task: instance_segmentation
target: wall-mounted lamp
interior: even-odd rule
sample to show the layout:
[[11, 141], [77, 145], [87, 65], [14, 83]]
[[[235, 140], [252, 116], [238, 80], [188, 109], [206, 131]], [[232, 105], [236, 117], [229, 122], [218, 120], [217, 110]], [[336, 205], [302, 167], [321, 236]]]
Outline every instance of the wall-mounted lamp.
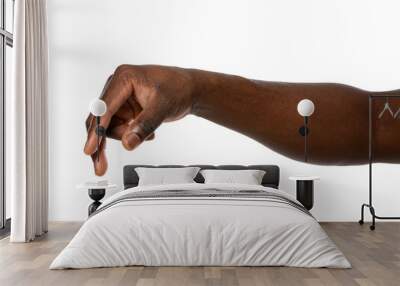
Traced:
[[[100, 125], [100, 118], [106, 113], [107, 109], [106, 103], [102, 100], [97, 98], [93, 100], [92, 100], [89, 105], [89, 110], [92, 115], [95, 116], [96, 120], [96, 127], [95, 131], [97, 135], [97, 150], [99, 150], [100, 144], [100, 138], [105, 135], [106, 131], [104, 127]], [[97, 152], [97, 162], [99, 159], [99, 152]]]
[[308, 127], [308, 124], [309, 118], [313, 113], [315, 109], [314, 103], [311, 100], [307, 99], [303, 99], [298, 103], [297, 108], [298, 113], [303, 117], [304, 117], [304, 126], [299, 127], [299, 131], [300, 135], [304, 137], [304, 159], [306, 163], [308, 160], [308, 153], [307, 138], [310, 131]]

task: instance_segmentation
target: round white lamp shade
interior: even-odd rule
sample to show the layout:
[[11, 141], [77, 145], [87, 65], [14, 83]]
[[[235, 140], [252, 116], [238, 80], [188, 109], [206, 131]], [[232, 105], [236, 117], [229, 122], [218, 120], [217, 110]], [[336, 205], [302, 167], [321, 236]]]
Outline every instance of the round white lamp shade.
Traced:
[[297, 108], [298, 113], [302, 116], [305, 117], [311, 116], [314, 112], [315, 108], [314, 104], [311, 100], [307, 99], [303, 99], [298, 103]]
[[89, 109], [90, 113], [94, 115], [95, 116], [102, 116], [106, 113], [107, 109], [106, 103], [102, 100], [97, 98], [90, 102]]

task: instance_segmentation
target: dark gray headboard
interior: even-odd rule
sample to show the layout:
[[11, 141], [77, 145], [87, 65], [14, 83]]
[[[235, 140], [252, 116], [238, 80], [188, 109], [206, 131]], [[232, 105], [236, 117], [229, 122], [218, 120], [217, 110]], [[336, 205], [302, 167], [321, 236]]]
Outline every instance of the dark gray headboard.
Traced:
[[[251, 165], [247, 166], [239, 165], [221, 165], [217, 166], [211, 165], [188, 165], [199, 167], [202, 169], [210, 169], [233, 170], [238, 170], [251, 169], [262, 170], [267, 171], [263, 178], [262, 183], [263, 186], [275, 188], [278, 189], [279, 185], [280, 174], [279, 167], [275, 165]], [[186, 166], [180, 165], [162, 165], [158, 166], [152, 165], [125, 165], [123, 171], [124, 190], [125, 189], [134, 187], [138, 185], [139, 178], [134, 168], [140, 167], [157, 168], [176, 167], [177, 168]], [[204, 183], [204, 179], [200, 173], [196, 176], [195, 181], [198, 183]]]

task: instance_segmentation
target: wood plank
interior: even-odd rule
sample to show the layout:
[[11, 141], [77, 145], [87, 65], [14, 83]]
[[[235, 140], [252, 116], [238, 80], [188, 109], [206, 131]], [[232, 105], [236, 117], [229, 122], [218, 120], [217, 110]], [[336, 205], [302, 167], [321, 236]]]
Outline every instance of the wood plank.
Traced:
[[345, 254], [352, 264], [353, 269], [315, 269], [280, 267], [145, 267], [141, 266], [74, 270], [64, 270], [52, 271], [48, 269], [50, 263], [55, 257], [66, 245], [81, 226], [80, 222], [63, 223], [50, 223], [50, 230], [48, 234], [31, 243], [25, 244], [10, 244], [7, 239], [0, 240], [0, 286], [35, 285], [45, 286], [100, 285], [173, 286], [187, 285], [200, 286], [218, 286], [222, 285], [235, 286], [300, 285], [310, 286], [329, 285], [343, 285], [380, 286], [400, 285], [400, 222], [379, 222], [375, 232], [371, 232], [366, 225], [360, 226], [356, 223], [322, 223], [321, 225], [332, 239]]

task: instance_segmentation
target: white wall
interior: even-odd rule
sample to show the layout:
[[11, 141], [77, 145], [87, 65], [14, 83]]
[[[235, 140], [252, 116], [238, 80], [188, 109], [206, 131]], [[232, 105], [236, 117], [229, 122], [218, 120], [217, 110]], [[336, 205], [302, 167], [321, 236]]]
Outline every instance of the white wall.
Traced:
[[[325, 82], [341, 82], [372, 90], [399, 89], [400, 39], [398, 35], [400, 1], [359, 1], [282, 0], [234, 1], [230, 0], [166, 1], [161, 0], [133, 1], [85, 0], [48, 0], [50, 49], [50, 141], [51, 147], [50, 220], [83, 220], [86, 216], [86, 208], [90, 201], [85, 192], [76, 190], [75, 185], [92, 176], [91, 161], [81, 152], [87, 135], [84, 126], [88, 102], [99, 94], [106, 79], [117, 65], [125, 63], [175, 65], [238, 74], [251, 78], [282, 81]], [[367, 200], [368, 173], [367, 166], [345, 167], [309, 166], [286, 158], [244, 136], [196, 117], [190, 116], [178, 122], [163, 125], [158, 131], [156, 141], [145, 144], [133, 152], [124, 151], [118, 142], [108, 144], [110, 167], [107, 177], [122, 185], [122, 165], [132, 163], [162, 164], [167, 163], [187, 164], [196, 163], [227, 164], [277, 164], [281, 166], [281, 188], [294, 193], [294, 183], [288, 180], [288, 176], [296, 174], [311, 174], [321, 176], [322, 180], [316, 184], [316, 200], [313, 213], [319, 220], [359, 220], [360, 203]], [[375, 201], [379, 215], [398, 215], [400, 199], [398, 165], [377, 165]]]

